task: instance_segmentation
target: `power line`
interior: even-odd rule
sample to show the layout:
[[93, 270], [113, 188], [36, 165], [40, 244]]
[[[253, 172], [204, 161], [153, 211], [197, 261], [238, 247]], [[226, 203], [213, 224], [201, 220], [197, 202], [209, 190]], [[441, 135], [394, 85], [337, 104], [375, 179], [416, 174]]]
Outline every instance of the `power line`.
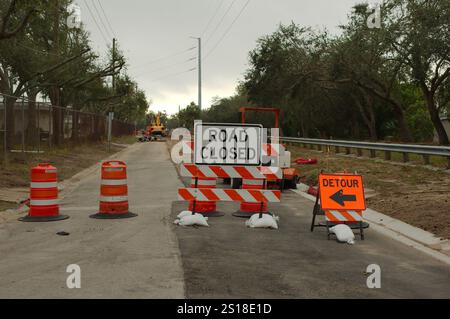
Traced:
[[155, 82], [168, 78], [176, 76], [187, 73], [191, 72], [196, 70], [195, 66], [194, 68], [180, 72], [169, 74], [165, 76], [158, 78], [157, 78], [153, 80], [148, 82], [149, 83]]
[[249, 4], [250, 0], [247, 0], [246, 2], [230, 25], [222, 35], [218, 41], [212, 48], [212, 49], [208, 51], [204, 58], [205, 59], [215, 50], [220, 43], [226, 36], [229, 32], [235, 23], [239, 18], [247, 6]]
[[103, 20], [104, 20], [97, 7], [94, 0], [93, 2], [92, 0], [92, 4], [96, 13], [97, 13], [97, 17], [98, 17], [100, 22], [104, 29], [105, 33], [108, 37], [108, 38], [112, 38], [114, 37], [107, 27], [106, 26]]
[[141, 75], [155, 72], [163, 70], [170, 68], [171, 68], [174, 66], [187, 63], [191, 61], [196, 60], [196, 57], [193, 57], [183, 61], [177, 63], [173, 63], [169, 65], [167, 65], [143, 72], [136, 75], [134, 76], [141, 76]]
[[100, 27], [95, 18], [86, 0], [83, 0], [83, 1], [89, 12], [89, 13], [97, 27], [101, 34], [101, 35], [103, 38], [106, 44], [108, 44], [108, 41], [103, 33], [103, 32]]
[[203, 30], [200, 37], [203, 37], [205, 33], [211, 24], [213, 20], [216, 16], [223, 3], [223, 0], [220, 0], [220, 1], [213, 14], [209, 20], [206, 26]]
[[236, 1], [237, 0], [233, 0], [230, 4], [225, 12], [222, 16], [218, 23], [212, 32], [209, 36], [204, 43], [206, 44], [211, 38], [215, 33], [219, 27], [223, 22], [226, 16], [231, 9], [234, 4]]
[[196, 49], [196, 47], [192, 47], [181, 51], [177, 51], [173, 53], [166, 56], [163, 56], [154, 60], [149, 61], [142, 64], [137, 65], [130, 68], [130, 69], [134, 69], [140, 67], [149, 65], [166, 59], [184, 54], [195, 49]]
[[117, 38], [116, 33], [115, 34], [114, 30], [111, 25], [107, 15], [106, 16], [105, 10], [104, 10], [100, 0], [97, 0], [97, 1], [106, 20], [107, 24], [108, 25], [111, 32], [114, 36], [116, 38]]

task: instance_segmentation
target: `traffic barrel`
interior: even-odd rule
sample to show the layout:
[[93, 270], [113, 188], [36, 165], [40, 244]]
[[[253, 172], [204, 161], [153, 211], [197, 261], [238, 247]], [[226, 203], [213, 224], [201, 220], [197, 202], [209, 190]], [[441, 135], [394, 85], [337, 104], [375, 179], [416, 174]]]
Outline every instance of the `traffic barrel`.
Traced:
[[[269, 213], [268, 208], [266, 202], [257, 203], [251, 202], [240, 202], [240, 209], [232, 215], [236, 217], [241, 217], [248, 218], [257, 213]], [[242, 179], [242, 189], [264, 189], [265, 183], [265, 179]]]
[[[223, 213], [218, 212], [216, 208], [216, 201], [198, 201], [194, 200], [189, 202], [189, 210], [198, 213], [202, 214], [203, 216], [212, 217], [216, 217], [223, 216]], [[196, 178], [191, 178], [191, 188], [216, 188], [216, 184], [217, 180], [216, 178], [209, 178], [200, 177]], [[197, 178], [197, 183], [196, 181]]]
[[113, 160], [111, 161], [106, 161], [102, 163], [101, 172], [100, 200], [99, 207], [99, 212], [90, 216], [90, 217], [100, 219], [114, 219], [134, 217], [138, 215], [130, 212], [129, 213], [128, 194], [127, 179], [126, 164], [122, 161]]
[[63, 220], [69, 218], [69, 216], [59, 214], [58, 192], [57, 179], [57, 168], [47, 163], [41, 163], [31, 169], [30, 198], [30, 208], [27, 216], [18, 219], [25, 222], [41, 222]]

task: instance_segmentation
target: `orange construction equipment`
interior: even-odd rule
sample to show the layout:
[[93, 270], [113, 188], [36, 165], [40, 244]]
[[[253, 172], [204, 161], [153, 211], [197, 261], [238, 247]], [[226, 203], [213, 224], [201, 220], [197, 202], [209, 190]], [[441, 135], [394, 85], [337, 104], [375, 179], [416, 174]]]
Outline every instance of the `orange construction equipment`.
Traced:
[[[195, 213], [199, 213], [207, 217], [219, 217], [225, 215], [217, 211], [216, 205], [216, 201], [201, 201], [193, 200], [189, 202], [189, 210]], [[205, 188], [209, 189], [216, 188], [216, 184], [217, 178], [212, 178], [196, 177], [191, 179], [191, 188]]]
[[[296, 188], [299, 180], [299, 171], [295, 168], [290, 167], [290, 152], [285, 151], [282, 157], [278, 152], [273, 146], [278, 144], [263, 144], [263, 154], [269, 157], [272, 156], [278, 156], [280, 162], [279, 165], [283, 172], [283, 178], [280, 180], [274, 180], [268, 179], [267, 182], [271, 185], [275, 183], [282, 190], [286, 188]], [[279, 128], [279, 118], [281, 110], [277, 108], [257, 107], [242, 107], [238, 110], [241, 114], [241, 121], [244, 125], [246, 122], [246, 112], [250, 111], [261, 112], [270, 112], [275, 114], [275, 124], [274, 128]], [[236, 185], [240, 184], [237, 181], [235, 184]]]
[[38, 222], [64, 220], [70, 217], [66, 215], [59, 215], [58, 193], [57, 182], [57, 168], [47, 163], [41, 163], [31, 169], [30, 198], [30, 208], [27, 216], [18, 219], [25, 222]]
[[102, 163], [101, 172], [100, 202], [99, 207], [99, 212], [90, 216], [90, 217], [100, 219], [113, 219], [134, 217], [138, 215], [129, 212], [126, 164], [122, 161], [112, 160], [110, 161], [106, 161]]
[[[262, 203], [254, 202], [240, 202], [240, 210], [239, 210], [231, 215], [237, 217], [250, 218], [253, 214], [258, 213], [268, 213], [267, 202], [260, 202]], [[266, 182], [264, 179], [242, 179], [242, 189], [264, 189]]]

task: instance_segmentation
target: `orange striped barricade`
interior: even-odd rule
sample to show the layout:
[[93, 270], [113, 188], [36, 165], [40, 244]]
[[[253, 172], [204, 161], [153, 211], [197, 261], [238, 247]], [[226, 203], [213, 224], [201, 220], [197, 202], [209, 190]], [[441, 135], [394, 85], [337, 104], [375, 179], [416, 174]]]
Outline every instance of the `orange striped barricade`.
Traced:
[[[326, 227], [327, 231], [327, 237], [329, 240], [331, 235], [329, 228], [338, 224], [345, 224], [354, 229], [359, 229], [359, 234], [362, 240], [364, 240], [364, 229], [368, 228], [369, 224], [363, 221], [362, 213], [366, 208], [362, 176], [358, 175], [343, 173], [337, 173], [331, 174], [319, 173], [319, 184], [315, 204], [313, 210], [313, 217], [311, 225], [311, 232], [317, 227]], [[326, 220], [315, 224], [315, 219], [317, 215], [324, 215]]]
[[[183, 163], [180, 169], [180, 175], [184, 177], [199, 178], [239, 178], [249, 181], [249, 187], [240, 191], [245, 195], [252, 194], [258, 195], [264, 193], [261, 186], [259, 190], [253, 186], [251, 180], [256, 180], [263, 181], [268, 178], [275, 179], [282, 179], [282, 171], [279, 167], [259, 166], [243, 166], [221, 165], [199, 165]], [[262, 212], [267, 212], [267, 202], [272, 202], [269, 200], [265, 200], [264, 197], [257, 197], [264, 200], [257, 201], [251, 196], [249, 201], [244, 200], [247, 197], [240, 197], [240, 193], [230, 193], [228, 188], [225, 191], [229, 193], [223, 193], [224, 189], [217, 189], [216, 187], [217, 192], [224, 195], [229, 194], [236, 195], [234, 201], [245, 202], [252, 207], [253, 213]], [[201, 197], [190, 197], [192, 201], [202, 201]], [[274, 193], [267, 192], [268, 196], [272, 196]], [[245, 217], [252, 216], [248, 212]], [[213, 195], [209, 200], [215, 200]], [[226, 201], [230, 201], [233, 199], [226, 199]], [[214, 190], [213, 192], [207, 194], [214, 194]], [[257, 206], [258, 210], [254, 210]], [[218, 199], [220, 202], [222, 199]]]
[[281, 201], [281, 191], [277, 190], [253, 189], [221, 189], [217, 188], [213, 189], [199, 188], [180, 188], [178, 191], [179, 199], [189, 201], [195, 200], [204, 201], [227, 201], [250, 202], [256, 203], [279, 202]]
[[38, 222], [64, 220], [70, 217], [68, 216], [59, 214], [58, 192], [57, 181], [57, 168], [47, 163], [41, 163], [31, 169], [30, 198], [30, 208], [27, 216], [18, 219], [21, 221], [28, 222]]
[[102, 219], [114, 219], [134, 217], [138, 215], [130, 212], [129, 213], [128, 195], [127, 178], [126, 165], [124, 161], [112, 160], [110, 161], [106, 161], [102, 163], [101, 172], [100, 200], [99, 203], [99, 212], [90, 216], [91, 218]]

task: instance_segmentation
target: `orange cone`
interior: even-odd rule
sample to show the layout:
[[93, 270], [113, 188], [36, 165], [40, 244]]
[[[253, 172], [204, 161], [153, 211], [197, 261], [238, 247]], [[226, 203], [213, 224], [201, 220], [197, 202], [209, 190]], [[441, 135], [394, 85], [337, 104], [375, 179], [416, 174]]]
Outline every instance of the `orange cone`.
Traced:
[[102, 163], [101, 178], [100, 197], [99, 212], [90, 216], [90, 217], [100, 219], [114, 219], [135, 217], [137, 214], [129, 212], [126, 166], [125, 162], [121, 161], [116, 161], [106, 161]]
[[20, 218], [19, 221], [30, 222], [41, 222], [63, 220], [70, 217], [66, 215], [59, 215], [58, 193], [57, 180], [57, 168], [47, 163], [41, 163], [31, 169], [30, 198], [30, 208], [27, 216]]

